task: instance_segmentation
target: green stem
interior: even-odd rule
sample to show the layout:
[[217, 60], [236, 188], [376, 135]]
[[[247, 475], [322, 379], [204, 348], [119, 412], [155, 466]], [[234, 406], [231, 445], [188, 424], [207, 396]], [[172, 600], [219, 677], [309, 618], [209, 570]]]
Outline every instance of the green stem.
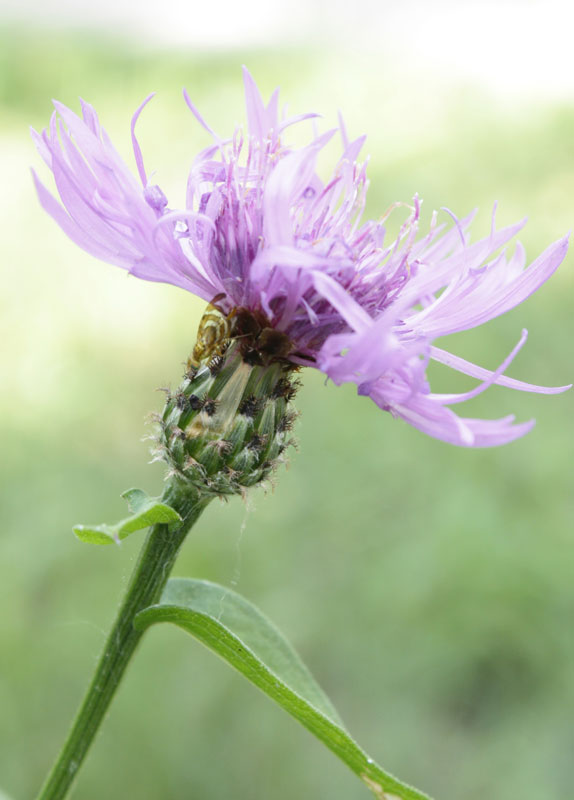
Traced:
[[189, 488], [184, 495], [173, 483], [166, 490], [163, 501], [178, 511], [183, 521], [179, 527], [157, 524], [151, 528], [102, 653], [94, 675], [67, 739], [39, 795], [37, 800], [58, 800], [65, 797], [72, 784], [96, 734], [117, 689], [127, 666], [143, 633], [134, 629], [133, 621], [137, 613], [158, 601], [172, 569], [181, 546], [188, 532], [209, 502], [210, 497], [190, 496]]

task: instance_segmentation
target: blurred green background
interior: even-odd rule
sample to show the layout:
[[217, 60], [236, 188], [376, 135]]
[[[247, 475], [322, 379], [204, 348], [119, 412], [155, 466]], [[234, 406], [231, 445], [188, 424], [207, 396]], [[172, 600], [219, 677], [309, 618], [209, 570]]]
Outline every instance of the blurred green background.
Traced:
[[[480, 206], [474, 237], [487, 233], [492, 205], [499, 201], [499, 225], [530, 216], [521, 238], [531, 258], [571, 227], [574, 166], [574, 106], [565, 102], [509, 103], [463, 81], [434, 85], [431, 75], [402, 76], [373, 51], [343, 60], [336, 51], [311, 47], [221, 52], [147, 51], [119, 39], [7, 27], [0, 34], [2, 281], [0, 329], [3, 344], [1, 408], [0, 663], [0, 786], [16, 800], [33, 797], [62, 742], [139, 549], [138, 534], [118, 548], [92, 548], [73, 539], [72, 524], [116, 520], [125, 511], [119, 492], [134, 485], [159, 493], [163, 468], [148, 464], [145, 417], [163, 402], [156, 387], [178, 381], [203, 305], [174, 287], [142, 283], [78, 250], [38, 208], [27, 167], [38, 163], [26, 127], [47, 125], [52, 95], [77, 109], [79, 94], [94, 104], [120, 152], [131, 162], [129, 124], [132, 112], [151, 90], [159, 92], [138, 126], [147, 167], [178, 206], [192, 156], [208, 141], [180, 99], [183, 84], [214, 129], [225, 132], [243, 117], [240, 65], [247, 62], [265, 96], [278, 84], [292, 113], [319, 110], [330, 128], [340, 107], [352, 136], [367, 131], [371, 184], [368, 213], [376, 215], [419, 191], [428, 221], [431, 209], [447, 206], [460, 215]], [[440, 800], [566, 800], [574, 783], [574, 561], [571, 394], [546, 398], [493, 388], [465, 408], [464, 414], [539, 419], [530, 436], [499, 450], [466, 451], [430, 439], [380, 411], [350, 387], [336, 388], [310, 372], [298, 399], [300, 447], [270, 493], [210, 507], [186, 545], [175, 572], [232, 585], [262, 608], [290, 638], [334, 701], [355, 737], [382, 765]], [[368, 792], [322, 745], [200, 645], [168, 626], [148, 633], [79, 780], [76, 798], [287, 800], [293, 798], [364, 799]], [[513, 377], [555, 385], [572, 380], [572, 258], [528, 303], [482, 329], [449, 339], [445, 347], [493, 369], [528, 327], [531, 337], [509, 372]], [[468, 388], [474, 382], [438, 367], [430, 375], [438, 391]]]

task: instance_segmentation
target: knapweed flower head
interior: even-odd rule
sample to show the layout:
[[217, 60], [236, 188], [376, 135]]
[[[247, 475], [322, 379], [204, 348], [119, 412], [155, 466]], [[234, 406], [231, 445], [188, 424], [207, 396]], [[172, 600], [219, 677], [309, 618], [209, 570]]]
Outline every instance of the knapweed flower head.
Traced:
[[[512, 416], [492, 420], [459, 417], [452, 408], [495, 384], [518, 390], [552, 394], [569, 387], [547, 388], [515, 380], [503, 374], [526, 339], [526, 331], [499, 368], [491, 372], [435, 346], [434, 339], [481, 325], [520, 304], [550, 277], [566, 255], [567, 237], [552, 244], [528, 268], [519, 242], [509, 255], [505, 247], [525, 223], [497, 230], [493, 220], [490, 235], [472, 244], [469, 234], [471, 216], [448, 226], [438, 224], [435, 214], [427, 232], [420, 232], [420, 203], [417, 196], [396, 238], [389, 239], [384, 219], [362, 220], [367, 190], [366, 164], [359, 159], [365, 136], [349, 141], [341, 119], [338, 129], [317, 135], [303, 148], [288, 147], [287, 131], [293, 124], [312, 126], [311, 115], [280, 117], [277, 90], [266, 106], [250, 74], [244, 70], [247, 124], [225, 139], [211, 129], [184, 91], [187, 105], [214, 141], [193, 160], [183, 202], [173, 204], [148, 177], [134, 128], [148, 97], [132, 118], [132, 139], [139, 181], [116, 152], [92, 107], [82, 101], [82, 119], [58, 102], [48, 129], [34, 136], [40, 152], [55, 178], [60, 204], [34, 176], [41, 204], [71, 239], [88, 252], [145, 280], [166, 282], [196, 294], [212, 305], [207, 315], [220, 315], [195, 349], [196, 362], [205, 354], [217, 356], [233, 340], [244, 363], [255, 365], [283, 364], [317, 368], [337, 384], [352, 382], [380, 407], [434, 437], [462, 446], [492, 446], [508, 442], [530, 431], [534, 421], [517, 424]], [[456, 394], [432, 393], [425, 372], [431, 359], [481, 381], [472, 391]], [[324, 182], [317, 174], [317, 155], [338, 131], [343, 150], [331, 177]]]

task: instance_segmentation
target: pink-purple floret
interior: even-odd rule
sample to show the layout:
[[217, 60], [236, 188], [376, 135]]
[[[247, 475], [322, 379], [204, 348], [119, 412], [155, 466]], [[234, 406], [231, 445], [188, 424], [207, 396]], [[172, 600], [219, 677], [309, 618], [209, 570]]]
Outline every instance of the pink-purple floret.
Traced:
[[[564, 258], [568, 244], [566, 237], [552, 244], [525, 270], [525, 251], [518, 242], [509, 258], [503, 248], [525, 223], [496, 230], [494, 224], [488, 237], [471, 244], [468, 233], [472, 215], [447, 229], [433, 218], [428, 233], [418, 236], [420, 205], [417, 197], [396, 239], [388, 242], [383, 219], [361, 222], [367, 190], [366, 164], [358, 161], [364, 137], [349, 142], [341, 119], [339, 129], [344, 149], [332, 176], [325, 184], [316, 173], [317, 156], [336, 130], [315, 137], [305, 148], [289, 149], [281, 136], [286, 127], [317, 115], [311, 114], [285, 119], [279, 118], [277, 90], [266, 107], [250, 74], [244, 70], [248, 131], [236, 130], [231, 139], [222, 139], [212, 131], [184, 92], [190, 110], [213, 137], [213, 144], [196, 157], [189, 175], [184, 208], [172, 208], [160, 187], [148, 181], [134, 126], [150, 95], [132, 119], [132, 140], [140, 181], [136, 180], [111, 143], [93, 108], [82, 101], [82, 119], [58, 102], [47, 131], [33, 133], [39, 152], [53, 173], [61, 205], [33, 175], [41, 204], [73, 241], [88, 252], [143, 279], [171, 283], [210, 301], [221, 294], [218, 304], [225, 311], [241, 306], [264, 312], [274, 326], [293, 340], [296, 363], [318, 368], [337, 384], [352, 382], [380, 407], [432, 436], [457, 445], [481, 447], [504, 444], [529, 432], [535, 421], [516, 424], [513, 416], [492, 420], [461, 418], [450, 408], [496, 384], [523, 391], [553, 394], [570, 387], [538, 387], [502, 375], [527, 338], [525, 330], [514, 349], [496, 371], [484, 369], [433, 345], [435, 338], [481, 325], [521, 303], [548, 279]], [[435, 394], [428, 385], [425, 368], [431, 359], [482, 381], [476, 389], [462, 394]]]

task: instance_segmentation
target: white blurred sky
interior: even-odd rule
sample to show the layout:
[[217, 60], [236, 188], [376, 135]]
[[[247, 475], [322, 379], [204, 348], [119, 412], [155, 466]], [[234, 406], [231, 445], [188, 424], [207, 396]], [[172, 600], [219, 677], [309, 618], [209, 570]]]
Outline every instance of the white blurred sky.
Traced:
[[352, 57], [353, 51], [374, 50], [413, 73], [422, 70], [441, 74], [446, 82], [469, 80], [506, 97], [574, 98], [574, 0], [559, 0], [409, 0], [267, 0], [218, 0], [214, 2], [191, 0], [88, 0], [0, 0], [0, 21], [23, 21], [51, 29], [86, 27], [132, 37], [149, 47], [175, 46], [207, 49], [291, 45], [339, 47], [342, 59]]

